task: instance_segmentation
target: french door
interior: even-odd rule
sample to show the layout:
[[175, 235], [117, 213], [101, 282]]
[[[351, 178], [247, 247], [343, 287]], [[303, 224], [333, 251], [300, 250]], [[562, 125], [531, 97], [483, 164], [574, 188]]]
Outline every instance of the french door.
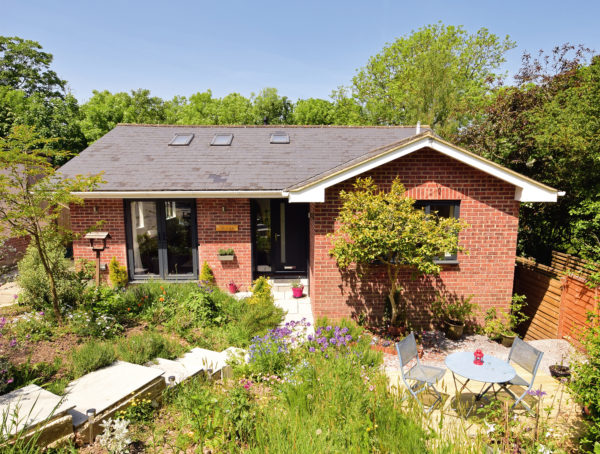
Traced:
[[135, 280], [156, 278], [165, 279], [195, 279], [198, 275], [197, 240], [195, 200], [179, 199], [181, 200], [130, 200], [125, 202], [129, 278]]

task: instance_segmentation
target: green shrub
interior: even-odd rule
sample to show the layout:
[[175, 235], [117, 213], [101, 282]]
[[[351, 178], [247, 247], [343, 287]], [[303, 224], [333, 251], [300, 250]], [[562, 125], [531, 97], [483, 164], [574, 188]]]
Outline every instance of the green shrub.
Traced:
[[138, 364], [144, 364], [155, 358], [159, 357], [167, 359], [174, 359], [184, 352], [185, 348], [173, 340], [153, 331], [149, 331], [138, 335], [133, 335], [127, 338], [120, 339], [116, 345], [116, 350], [118, 359], [128, 362]]
[[113, 256], [108, 265], [109, 271], [109, 278], [111, 283], [114, 288], [118, 289], [127, 287], [128, 281], [128, 275], [127, 268], [119, 264], [118, 260]]
[[343, 328], [347, 328], [347, 334], [351, 335], [353, 339], [358, 339], [365, 331], [363, 327], [359, 326], [356, 322], [351, 319], [347, 318], [343, 318], [334, 322], [325, 316], [322, 316], [317, 318], [315, 325], [315, 329], [322, 327], [324, 328], [328, 326], [338, 326], [343, 329]]
[[187, 298], [183, 301], [182, 307], [192, 314], [196, 323], [203, 326], [211, 326], [225, 324], [226, 320], [223, 310], [223, 298], [219, 296], [220, 291], [198, 283], [197, 289], [189, 294]]
[[100, 342], [95, 340], [91, 340], [71, 353], [71, 372], [74, 378], [77, 378], [91, 372], [111, 364], [117, 359], [113, 345], [107, 342]]
[[249, 304], [255, 304], [261, 302], [273, 301], [272, 288], [270, 284], [265, 276], [261, 276], [253, 282], [252, 291], [252, 296], [248, 299]]
[[583, 338], [582, 343], [586, 353], [586, 358], [572, 363], [573, 374], [570, 386], [575, 400], [580, 404], [588, 407], [590, 414], [587, 423], [587, 431], [582, 440], [584, 448], [592, 450], [594, 443], [600, 444], [600, 327], [597, 323], [598, 319], [597, 315], [589, 315], [591, 328], [587, 329]]
[[214, 274], [211, 268], [205, 260], [202, 265], [199, 277], [199, 281], [208, 285], [214, 285], [215, 283], [215, 279]]
[[285, 311], [274, 304], [272, 299], [265, 301], [261, 301], [254, 304], [248, 304], [242, 314], [239, 322], [241, 327], [240, 329], [243, 330], [249, 334], [250, 338], [256, 336], [265, 334], [268, 330], [273, 328], [280, 324], [284, 318]]
[[493, 339], [498, 339], [501, 335], [512, 336], [516, 335], [515, 330], [519, 324], [527, 320], [529, 317], [523, 314], [522, 310], [525, 305], [526, 296], [516, 294], [512, 297], [509, 314], [502, 310], [498, 311], [493, 307], [487, 310], [484, 317], [484, 331], [487, 336]]
[[[38, 251], [34, 246], [30, 245], [18, 266], [19, 272], [18, 283], [22, 290], [19, 296], [19, 303], [27, 305], [39, 311], [53, 308], [49, 282], [45, 271], [39, 257]], [[59, 299], [62, 309], [73, 308], [79, 303], [89, 280], [91, 276], [85, 267], [80, 271], [75, 271], [70, 260], [64, 258], [65, 249], [60, 243], [56, 243], [50, 251], [52, 261], [58, 264], [54, 270], [56, 278], [56, 286]]]

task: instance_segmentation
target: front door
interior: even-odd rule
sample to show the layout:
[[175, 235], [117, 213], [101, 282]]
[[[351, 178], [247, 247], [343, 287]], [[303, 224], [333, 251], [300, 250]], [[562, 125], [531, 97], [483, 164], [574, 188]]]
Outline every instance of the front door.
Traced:
[[308, 204], [291, 204], [283, 199], [258, 199], [253, 201], [252, 212], [254, 270], [256, 275], [287, 276], [306, 276], [308, 264]]
[[128, 259], [131, 280], [140, 279], [158, 278], [167, 279], [193, 279], [197, 277], [197, 240], [195, 214], [195, 200], [143, 200], [126, 202]]

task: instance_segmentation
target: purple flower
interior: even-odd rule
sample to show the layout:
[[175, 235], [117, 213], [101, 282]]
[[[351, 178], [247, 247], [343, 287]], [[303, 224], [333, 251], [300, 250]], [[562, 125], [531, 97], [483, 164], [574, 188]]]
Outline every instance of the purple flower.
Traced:
[[332, 327], [331, 326], [327, 326], [326, 329], [326, 331], [331, 331]]
[[345, 340], [348, 342], [352, 340], [352, 336], [348, 334], [348, 335], [345, 336]]
[[333, 338], [329, 340], [330, 344], [335, 345], [336, 345], [337, 341], [336, 338]]
[[9, 378], [6, 382], [6, 384], [10, 384], [14, 382], [14, 379], [13, 378]]
[[308, 335], [307, 338], [308, 341], [310, 342], [314, 341], [314, 336], [312, 335]]
[[310, 347], [309, 350], [309, 352], [313, 353], [315, 352], [315, 348], [314, 347]]
[[9, 345], [10, 347], [14, 347], [18, 344], [17, 343], [16, 339], [11, 339], [10, 343], [9, 341]]
[[44, 316], [45, 314], [45, 312], [44, 311], [40, 311], [39, 314], [39, 315]]
[[542, 397], [548, 394], [540, 389], [536, 390], [531, 390], [527, 391], [527, 394], [532, 395], [530, 396]]
[[16, 299], [19, 297], [17, 296], [19, 295], [15, 294], [13, 295], [13, 299], [17, 300]]

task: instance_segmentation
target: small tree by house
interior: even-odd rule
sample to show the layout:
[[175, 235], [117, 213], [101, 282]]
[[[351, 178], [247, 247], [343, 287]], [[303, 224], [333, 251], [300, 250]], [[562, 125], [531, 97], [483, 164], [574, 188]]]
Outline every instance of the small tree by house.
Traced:
[[458, 243], [458, 233], [467, 226], [463, 221], [452, 218], [439, 217], [435, 214], [428, 214], [414, 206], [415, 200], [405, 195], [405, 188], [398, 179], [394, 181], [389, 192], [380, 191], [371, 178], [359, 178], [354, 185], [354, 191], [340, 191], [340, 197], [343, 204], [337, 219], [340, 228], [330, 235], [333, 246], [330, 252], [341, 269], [346, 269], [353, 264], [362, 267], [379, 262], [386, 267], [389, 280], [389, 298], [391, 305], [391, 325], [396, 324], [400, 313], [399, 295], [404, 288], [398, 278], [402, 270], [408, 268], [419, 274], [437, 275], [442, 268], [435, 260], [447, 253], [454, 253], [462, 249]]
[[70, 179], [60, 178], [51, 163], [57, 158], [67, 154], [46, 147], [53, 140], [41, 138], [31, 126], [15, 126], [6, 137], [0, 137], [0, 235], [29, 236], [32, 245], [36, 248], [49, 282], [54, 312], [58, 321], [62, 320], [59, 300], [56, 284], [55, 269], [59, 269], [54, 261], [57, 256], [50, 251], [59, 241], [63, 241], [72, 233], [58, 225], [58, 220], [62, 211], [72, 203], [83, 203], [73, 192], [90, 191], [101, 182], [101, 176], [80, 176]]

